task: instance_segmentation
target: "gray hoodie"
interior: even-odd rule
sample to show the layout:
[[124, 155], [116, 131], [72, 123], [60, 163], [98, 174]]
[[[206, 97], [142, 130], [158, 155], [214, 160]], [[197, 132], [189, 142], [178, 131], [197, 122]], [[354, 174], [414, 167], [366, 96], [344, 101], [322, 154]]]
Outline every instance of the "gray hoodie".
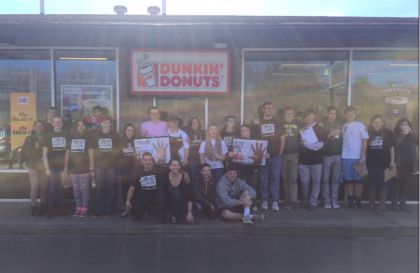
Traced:
[[223, 175], [217, 185], [216, 190], [216, 204], [218, 208], [231, 208], [237, 206], [237, 202], [244, 191], [248, 191], [252, 199], [256, 198], [256, 193], [254, 189], [250, 186], [243, 180], [237, 178], [233, 183], [229, 182], [225, 175]]

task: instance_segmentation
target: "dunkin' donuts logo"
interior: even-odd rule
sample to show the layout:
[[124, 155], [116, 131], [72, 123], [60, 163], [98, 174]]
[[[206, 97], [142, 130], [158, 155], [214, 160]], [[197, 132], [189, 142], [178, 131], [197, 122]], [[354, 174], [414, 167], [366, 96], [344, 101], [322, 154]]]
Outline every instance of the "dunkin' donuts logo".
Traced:
[[28, 105], [29, 103], [29, 97], [27, 96], [18, 96], [17, 99], [17, 105]]
[[132, 65], [134, 82], [132, 92], [167, 92], [171, 93], [184, 92], [198, 93], [199, 92], [222, 93], [228, 92], [229, 72], [229, 59], [226, 52], [164, 52], [166, 51], [158, 52], [151, 51], [146, 53], [144, 52], [133, 53]]

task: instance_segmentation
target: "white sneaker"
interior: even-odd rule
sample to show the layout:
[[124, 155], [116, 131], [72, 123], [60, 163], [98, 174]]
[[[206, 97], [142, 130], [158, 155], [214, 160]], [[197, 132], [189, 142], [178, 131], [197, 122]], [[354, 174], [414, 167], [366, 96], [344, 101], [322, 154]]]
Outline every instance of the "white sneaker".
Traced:
[[261, 209], [264, 210], [268, 210], [268, 202], [264, 200], [263, 202], [262, 200]]
[[272, 204], [272, 210], [275, 211], [279, 211], [279, 206], [277, 201], [273, 201]]
[[254, 224], [253, 220], [252, 222], [252, 216], [250, 215], [246, 215], [248, 216], [243, 216], [242, 221], [243, 224], [250, 225]]
[[331, 205], [328, 201], [328, 203], [324, 203], [324, 208], [327, 209], [331, 209]]
[[337, 209], [341, 208], [339, 204], [335, 201], [335, 203], [333, 200], [332, 205], [332, 207], [335, 209]]

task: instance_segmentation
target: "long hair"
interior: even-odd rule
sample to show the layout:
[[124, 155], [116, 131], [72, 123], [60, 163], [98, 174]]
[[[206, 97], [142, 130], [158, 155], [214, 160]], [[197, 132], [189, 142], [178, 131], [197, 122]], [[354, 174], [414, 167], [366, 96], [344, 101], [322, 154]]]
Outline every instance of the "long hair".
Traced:
[[[79, 132], [77, 132], [77, 127], [80, 121], [81, 122], [84, 124], [85, 128], [87, 128], [87, 123], [83, 118], [79, 118], [77, 119], [76, 119], [72, 126], [71, 131], [71, 135], [74, 136], [79, 135]], [[87, 129], [85, 129], [85, 134], [87, 133]]]
[[188, 130], [189, 130], [193, 131], [192, 126], [193, 121], [196, 120], [198, 121], [198, 130], [199, 132], [202, 128], [201, 122], [199, 118], [195, 116], [191, 118], [188, 123]]
[[217, 133], [216, 140], [221, 140], [220, 132], [218, 126], [215, 124], [210, 124], [208, 127], [207, 131], [206, 132], [206, 140], [210, 140], [210, 136], [209, 131], [210, 133], [210, 127], [215, 127], [217, 129]]
[[372, 125], [374, 120], [377, 119], [381, 119], [383, 123], [383, 124], [380, 130], [379, 131], [380, 135], [383, 136], [385, 131], [386, 127], [385, 121], [382, 115], [373, 115], [371, 119], [368, 128], [368, 132], [369, 136], [371, 136], [375, 134], [376, 132]]
[[124, 140], [128, 140], [128, 138], [126, 136], [125, 132], [128, 127], [132, 127], [134, 131], [134, 134], [132, 138], [134, 139], [136, 136], [136, 132], [134, 124], [130, 123], [129, 123], [125, 124], [125, 125], [122, 132], [122, 137]]
[[396, 136], [399, 136], [401, 133], [401, 128], [400, 128], [402, 123], [406, 122], [411, 129], [412, 127], [412, 125], [410, 121], [406, 118], [402, 118], [397, 121], [393, 131]]
[[41, 120], [35, 120], [33, 123], [32, 129], [33, 128], [31, 132], [31, 136], [34, 136], [36, 134], [34, 128], [36, 123], [38, 123], [42, 124], [44, 129], [43, 132], [45, 132], [46, 126], [45, 122]]

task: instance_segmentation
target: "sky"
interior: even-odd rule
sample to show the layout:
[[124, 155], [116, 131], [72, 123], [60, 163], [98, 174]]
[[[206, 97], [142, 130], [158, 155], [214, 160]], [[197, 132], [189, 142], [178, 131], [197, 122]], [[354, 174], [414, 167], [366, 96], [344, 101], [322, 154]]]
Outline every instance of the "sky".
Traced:
[[[383, 17], [418, 17], [418, 0], [209, 0], [205, 1], [201, 0], [166, 0], [166, 5], [167, 15], [259, 15], [282, 16], [360, 16]], [[129, 15], [147, 14], [147, 6], [161, 6], [162, 0], [44, 0], [45, 6], [45, 14], [114, 14], [113, 7], [116, 5], [123, 5], [127, 7]], [[40, 11], [40, 0], [0, 0], [0, 14], [38, 14]]]

